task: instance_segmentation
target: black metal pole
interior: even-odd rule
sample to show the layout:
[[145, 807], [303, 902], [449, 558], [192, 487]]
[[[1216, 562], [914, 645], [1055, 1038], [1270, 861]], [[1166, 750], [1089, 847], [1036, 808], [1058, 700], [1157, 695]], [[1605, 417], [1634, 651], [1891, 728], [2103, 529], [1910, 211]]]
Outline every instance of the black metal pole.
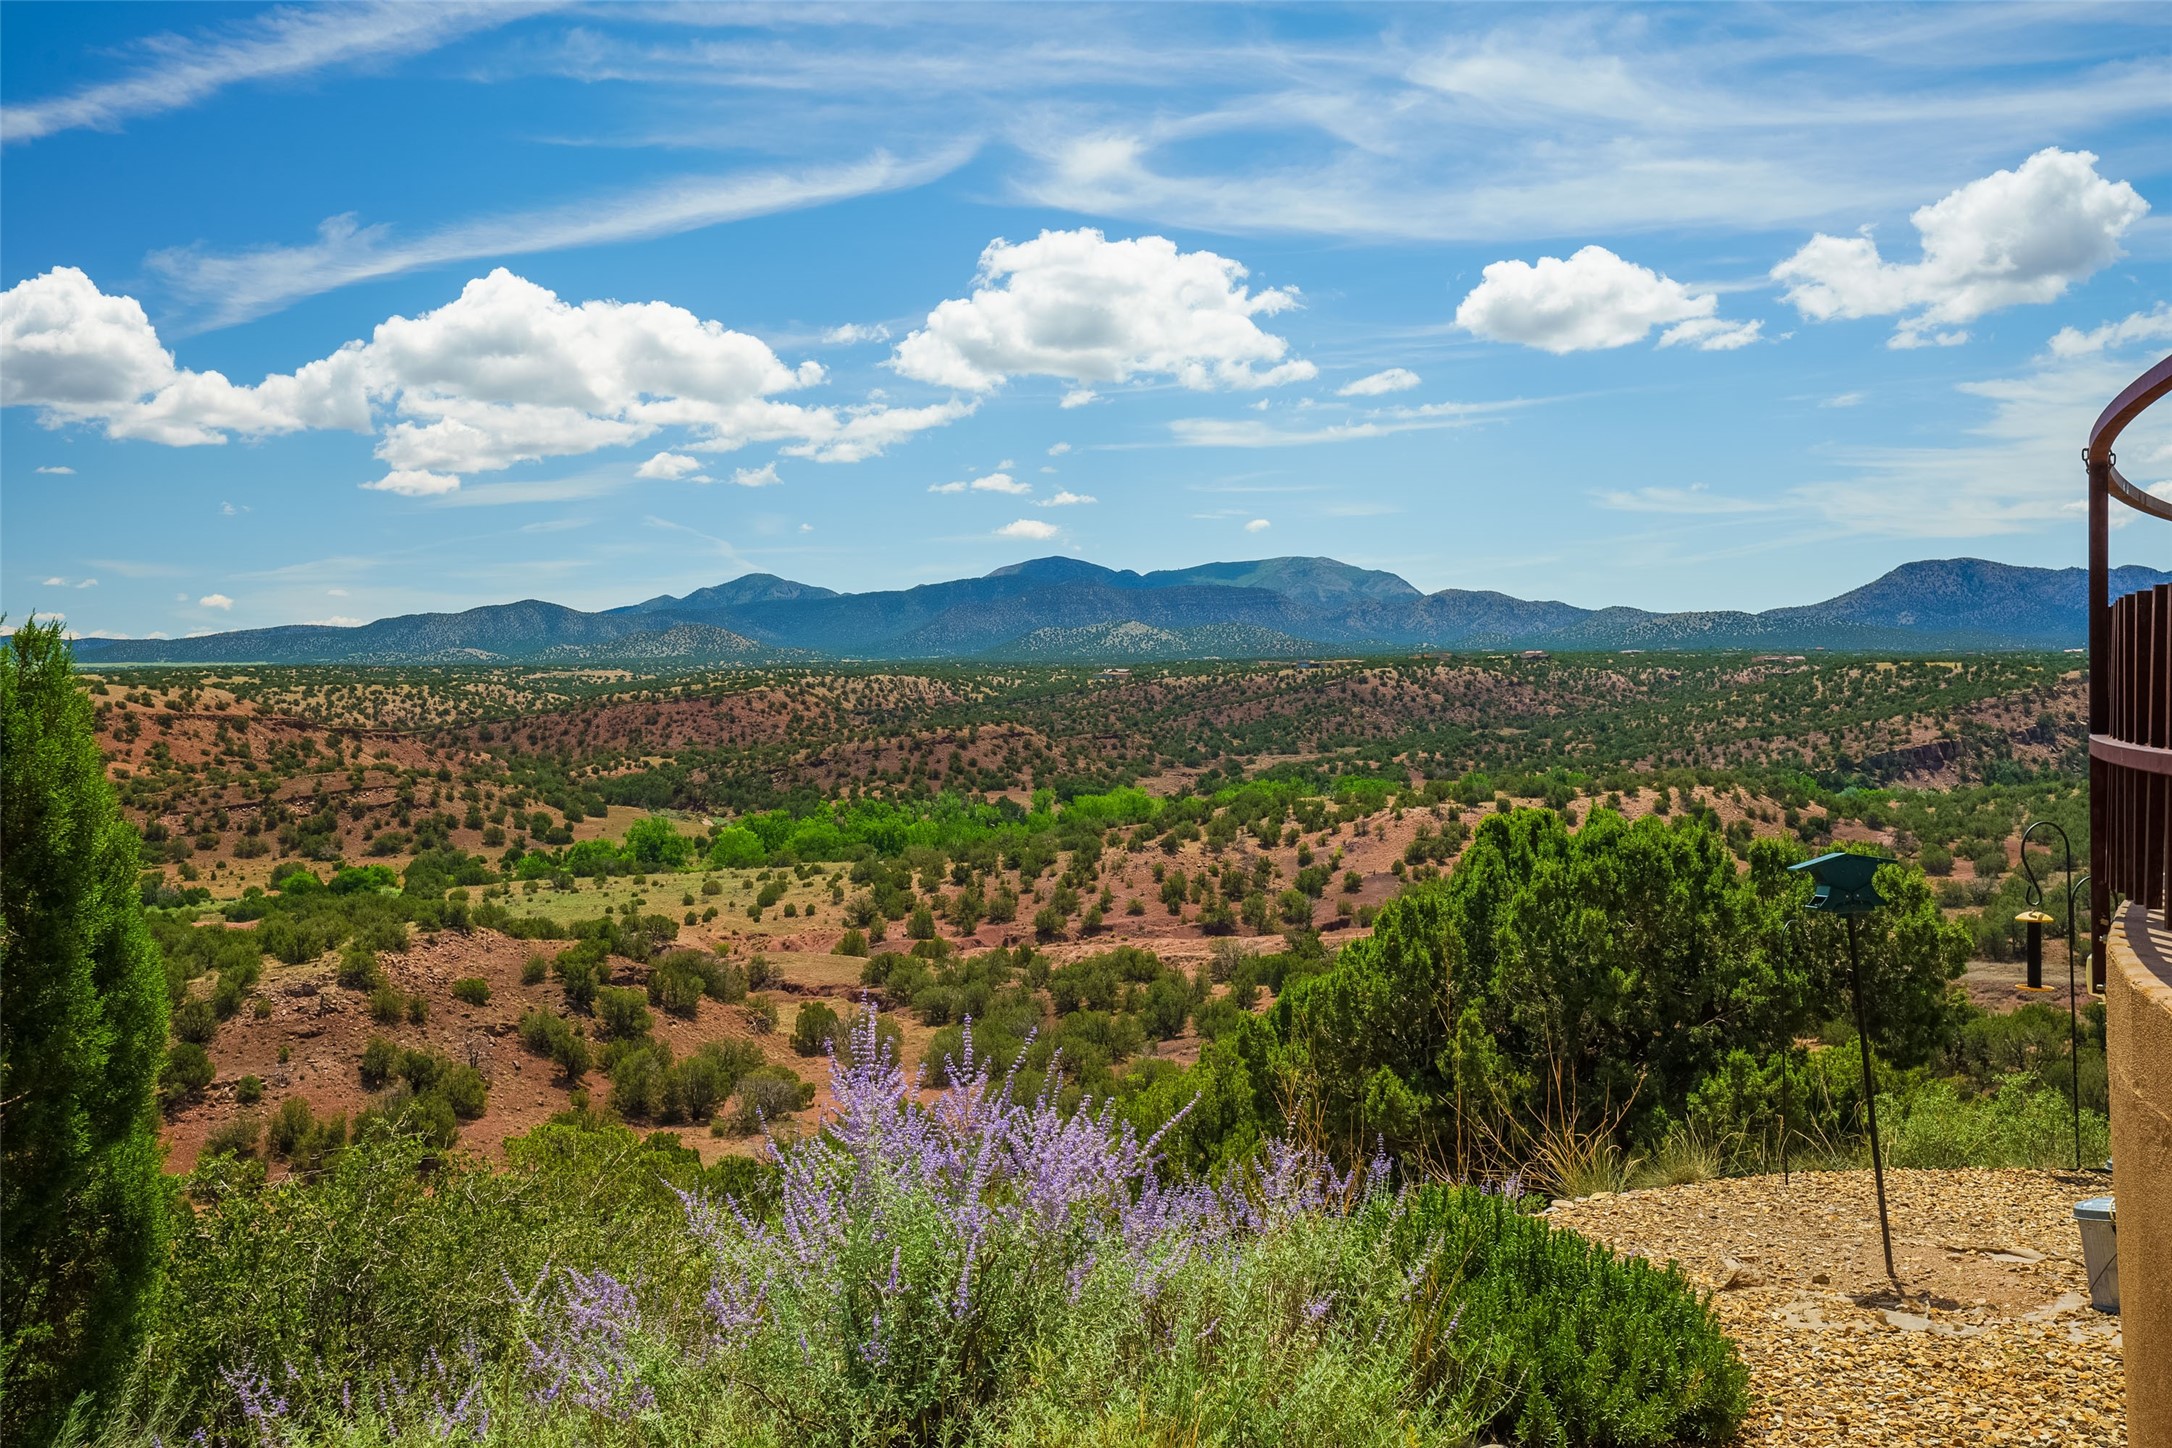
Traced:
[[2076, 1173], [2082, 1170], [2081, 1145], [2081, 1117], [2079, 1097], [2079, 1060], [2078, 993], [2076, 958], [2077, 934], [2075, 915], [2076, 896], [2081, 886], [2089, 882], [2089, 875], [2085, 874], [2078, 880], [2073, 879], [2070, 871], [2067, 901], [2068, 909], [2070, 1038], [2070, 1059], [2075, 1166]]
[[1883, 1178], [1882, 1155], [1875, 1113], [1875, 1086], [1863, 989], [1860, 975], [1857, 916], [1847, 916], [1847, 930], [1852, 987], [1862, 1066], [1865, 1108], [1873, 1162], [1874, 1179], [1885, 1264], [1889, 1279], [1898, 1291], [1899, 1285], [1892, 1252], [1886, 1193]]
[[2022, 833], [2020, 855], [2022, 865], [2029, 882], [2028, 896], [2033, 910], [2042, 913], [2042, 892], [2029, 861], [2028, 846], [2031, 837], [2040, 830], [2050, 830], [2060, 838], [2063, 847], [2069, 967], [2070, 1055], [2071, 1101], [2075, 1171], [2081, 1171], [2081, 1132], [2079, 1090], [2078, 981], [2075, 957], [2078, 943], [2075, 906], [2079, 887], [2089, 881], [2087, 873], [2076, 879], [2071, 840], [2062, 826], [2052, 820], [2040, 820], [2028, 825]]
[[1790, 1060], [1792, 1052], [1792, 1034], [1783, 1042], [1781, 1066], [1783, 1094], [1780, 1147], [1780, 1157], [1783, 1170], [1783, 1185], [1788, 1185], [1789, 1179], [1788, 1133], [1791, 1110], [1791, 1081]]

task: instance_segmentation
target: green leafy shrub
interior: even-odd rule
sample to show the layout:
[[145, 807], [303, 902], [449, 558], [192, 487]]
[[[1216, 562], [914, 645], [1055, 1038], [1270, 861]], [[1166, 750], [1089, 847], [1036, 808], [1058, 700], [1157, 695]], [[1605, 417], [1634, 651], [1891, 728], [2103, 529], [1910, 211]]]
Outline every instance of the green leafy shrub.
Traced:
[[[1903, 1094], [1880, 1093], [1879, 1124], [1889, 1166], [1908, 1168], [1951, 1169], [1966, 1167], [2073, 1168], [2075, 1116], [2067, 1093], [2015, 1075], [1984, 1095], [1964, 1096], [1949, 1081], [1931, 1081]], [[2081, 1114], [2083, 1163], [2103, 1161], [2110, 1151], [2108, 1120], [2103, 1113], [2086, 1109]]]
[[647, 1035], [653, 1025], [653, 1018], [646, 1004], [646, 992], [632, 988], [604, 986], [597, 990], [595, 1001], [598, 1023], [607, 1040], [631, 1040]]
[[337, 1114], [318, 1120], [305, 1100], [299, 1096], [286, 1098], [273, 1116], [267, 1132], [267, 1146], [272, 1156], [287, 1161], [299, 1174], [322, 1171], [333, 1154], [345, 1144], [346, 1124], [344, 1117]]
[[569, 1082], [577, 1082], [592, 1066], [592, 1057], [586, 1040], [572, 1023], [544, 1009], [530, 1009], [521, 1016], [518, 1028], [520, 1040], [526, 1049], [557, 1064]]
[[210, 1001], [199, 997], [192, 997], [181, 1002], [172, 1012], [171, 1027], [175, 1039], [201, 1046], [210, 1044], [216, 1033], [219, 1020]]
[[398, 1065], [399, 1051], [392, 1041], [380, 1036], [373, 1036], [366, 1044], [360, 1059], [359, 1072], [362, 1085], [369, 1090], [379, 1090], [390, 1081]]
[[1731, 1436], [1748, 1407], [1748, 1373], [1701, 1296], [1674, 1268], [1658, 1268], [1521, 1213], [1511, 1199], [1466, 1188], [1423, 1187], [1398, 1206], [1376, 1197], [1355, 1222], [1360, 1234], [1378, 1233], [1414, 1280], [1410, 1310], [1422, 1325], [1453, 1323], [1458, 1348], [1421, 1330], [1409, 1364], [1415, 1382], [1448, 1370], [1481, 1374], [1496, 1385], [1498, 1398], [1486, 1425], [1494, 1434], [1525, 1444], [1654, 1444], [1719, 1441]]
[[647, 984], [650, 1003], [674, 1015], [692, 1019], [697, 1013], [699, 1002], [704, 997], [728, 1003], [743, 999], [746, 989], [745, 975], [738, 968], [703, 951], [683, 948], [665, 953], [652, 966]]
[[395, 1025], [407, 1014], [408, 1002], [407, 995], [388, 984], [381, 984], [371, 992], [369, 999], [369, 1011], [374, 1022], [380, 1025]]
[[191, 1042], [177, 1042], [168, 1050], [158, 1082], [158, 1097], [163, 1107], [170, 1111], [201, 1093], [214, 1080], [215, 1072], [209, 1056], [201, 1045]]
[[260, 1077], [251, 1074], [242, 1076], [235, 1084], [235, 1098], [241, 1105], [254, 1105], [260, 1102], [263, 1096], [264, 1084]]
[[478, 977], [464, 977], [454, 981], [450, 989], [455, 999], [472, 1006], [485, 1006], [491, 997], [491, 989], [486, 981]]
[[820, 1055], [827, 1049], [828, 1043], [840, 1036], [840, 1019], [836, 1011], [824, 1002], [817, 1000], [799, 1006], [790, 1040], [795, 1053], [804, 1057]]
[[244, 1112], [216, 1126], [208, 1134], [201, 1154], [206, 1157], [228, 1156], [247, 1159], [256, 1157], [263, 1134], [263, 1122], [254, 1112]]
[[731, 1130], [740, 1135], [750, 1135], [763, 1129], [764, 1124], [774, 1122], [813, 1103], [814, 1087], [783, 1066], [765, 1065], [748, 1072], [737, 1084], [735, 1108], [730, 1121]]

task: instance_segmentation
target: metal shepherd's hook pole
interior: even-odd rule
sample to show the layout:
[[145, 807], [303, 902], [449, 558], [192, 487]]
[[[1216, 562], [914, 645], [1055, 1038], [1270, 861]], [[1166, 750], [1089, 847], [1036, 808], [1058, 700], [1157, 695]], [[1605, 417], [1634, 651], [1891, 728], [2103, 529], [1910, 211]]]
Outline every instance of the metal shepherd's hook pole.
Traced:
[[[2088, 881], [2088, 875], [2076, 879], [2070, 838], [2062, 826], [2052, 820], [2040, 820], [2029, 825], [2021, 835], [2020, 860], [2028, 881], [2027, 899], [2031, 908], [2023, 918], [2047, 919], [2042, 913], [2043, 893], [2028, 854], [2029, 839], [2040, 830], [2048, 830], [2059, 836], [2064, 854], [2065, 898], [2066, 902], [2069, 984], [2071, 1106], [2075, 1171], [2082, 1170], [2079, 1077], [2078, 985], [2075, 959], [2078, 946], [2075, 905], [2077, 889]], [[2031, 967], [2035, 970], [2040, 926], [2030, 923]]]
[[1866, 1118], [1870, 1144], [1885, 1266], [1890, 1280], [1898, 1287], [1898, 1278], [1893, 1259], [1888, 1212], [1882, 1165], [1882, 1153], [1875, 1111], [1875, 1086], [1871, 1053], [1868, 1039], [1867, 1016], [1860, 973], [1858, 941], [1858, 916], [1851, 914], [1846, 917], [1851, 979], [1864, 1085]]
[[1879, 866], [1895, 863], [1888, 858], [1844, 852], [1833, 852], [1790, 867], [1792, 871], [1809, 872], [1817, 884], [1808, 908], [1817, 912], [1842, 915], [1846, 918], [1850, 979], [1861, 1057], [1865, 1113], [1870, 1143], [1884, 1259], [1888, 1276], [1897, 1292], [1900, 1286], [1893, 1256], [1882, 1157], [1875, 1112], [1875, 1082], [1868, 1029], [1868, 1012], [1860, 970], [1858, 917], [1886, 904], [1875, 888], [1875, 872]]
[[2078, 1003], [2076, 897], [2090, 881], [2089, 873], [2085, 873], [2077, 878], [2071, 877], [2067, 896], [2070, 1029], [2070, 1066], [2072, 1097], [2072, 1114], [2075, 1154], [2075, 1171], [2082, 1171], [2081, 1140], [2081, 1107], [2079, 1095], [2079, 1071], [2080, 1041], [2078, 1025]]

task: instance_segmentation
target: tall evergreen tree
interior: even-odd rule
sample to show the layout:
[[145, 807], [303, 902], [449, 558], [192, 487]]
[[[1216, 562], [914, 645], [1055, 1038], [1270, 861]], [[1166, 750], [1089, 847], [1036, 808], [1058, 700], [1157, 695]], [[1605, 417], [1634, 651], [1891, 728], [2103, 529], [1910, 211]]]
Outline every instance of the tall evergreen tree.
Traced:
[[72, 654], [57, 625], [31, 623], [0, 648], [0, 962], [0, 1439], [34, 1444], [52, 1436], [81, 1396], [95, 1404], [123, 1378], [153, 1307], [165, 1250], [167, 1215], [153, 1094], [168, 1025], [165, 973], [140, 915], [137, 834], [120, 816], [93, 735], [92, 709], [75, 678]]

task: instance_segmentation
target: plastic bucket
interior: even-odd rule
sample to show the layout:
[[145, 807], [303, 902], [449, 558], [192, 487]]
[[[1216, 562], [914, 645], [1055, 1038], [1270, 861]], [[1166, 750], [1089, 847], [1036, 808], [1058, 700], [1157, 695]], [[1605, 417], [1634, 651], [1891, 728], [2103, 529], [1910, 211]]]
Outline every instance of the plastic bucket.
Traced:
[[2081, 1201], [2074, 1209], [2083, 1247], [2084, 1260], [2093, 1306], [2102, 1312], [2119, 1313], [2120, 1307], [2117, 1262], [2114, 1197], [2104, 1196]]

